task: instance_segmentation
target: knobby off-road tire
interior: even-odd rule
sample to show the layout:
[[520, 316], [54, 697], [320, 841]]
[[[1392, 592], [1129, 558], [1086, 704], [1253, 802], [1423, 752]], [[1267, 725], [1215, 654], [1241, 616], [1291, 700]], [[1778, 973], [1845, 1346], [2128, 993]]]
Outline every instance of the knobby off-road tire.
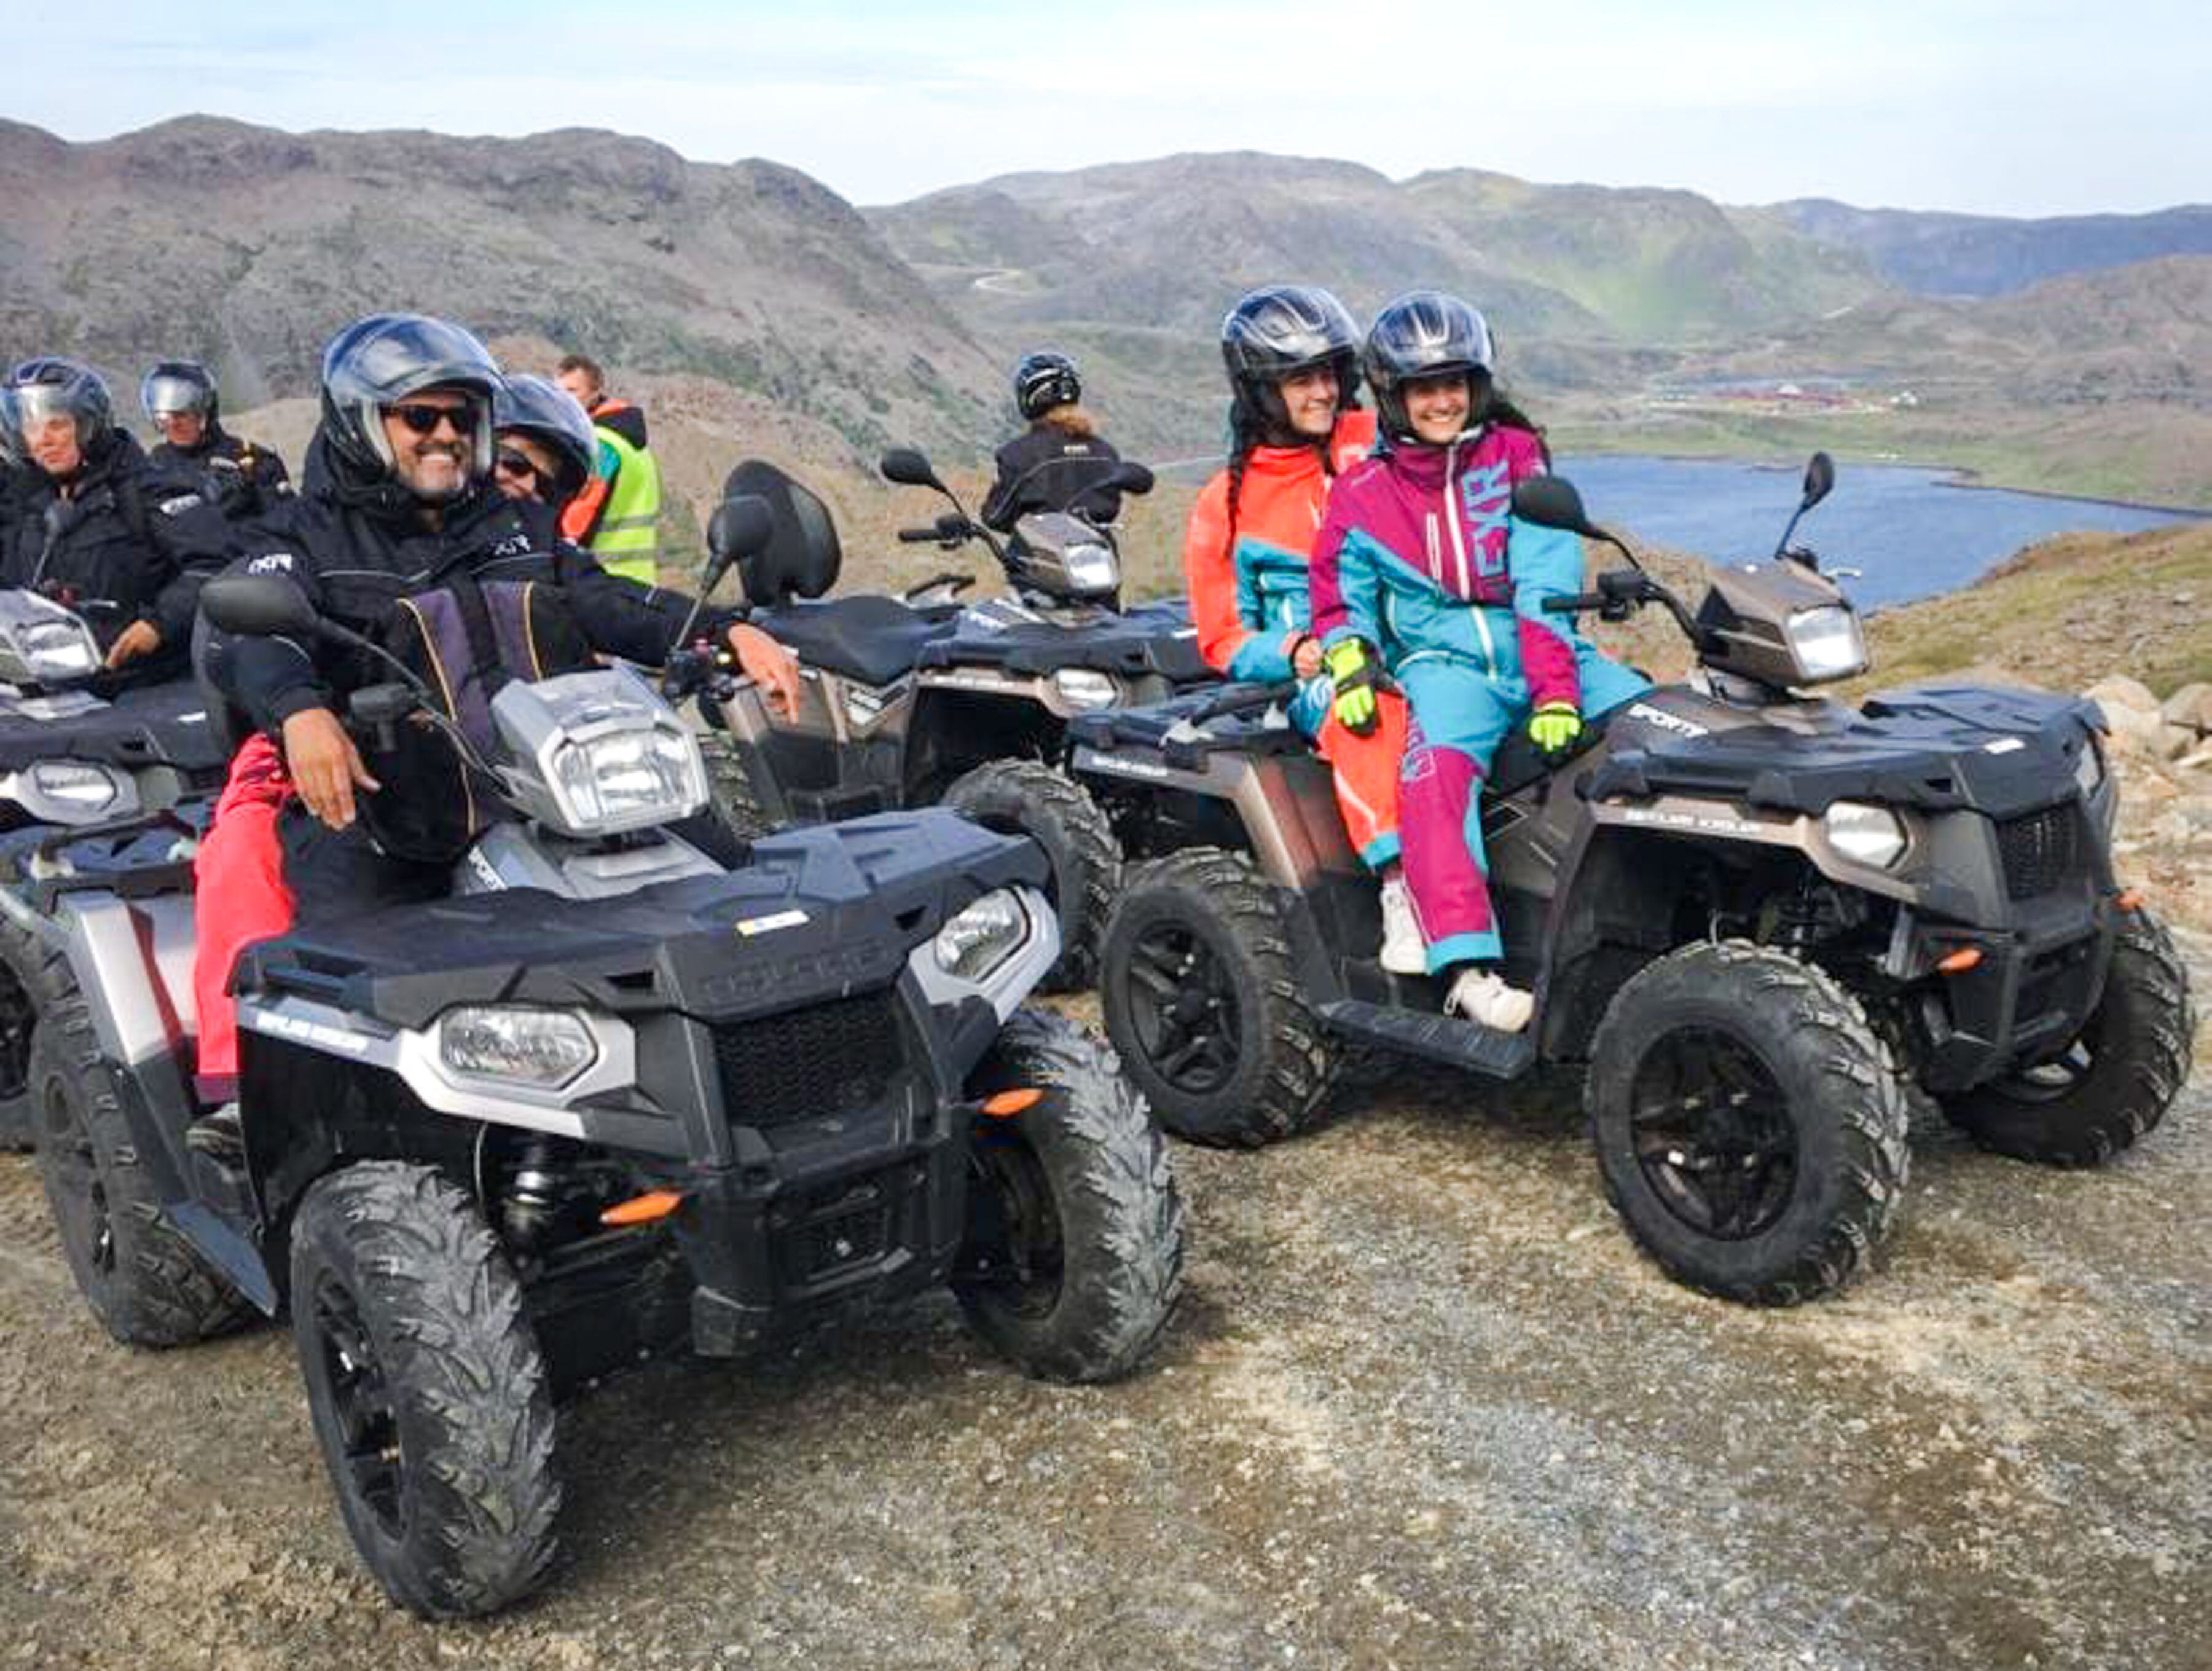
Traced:
[[477, 1212], [459, 1190], [428, 1168], [385, 1162], [359, 1164], [319, 1181], [301, 1204], [292, 1236], [290, 1298], [295, 1338], [315, 1429], [346, 1525], [365, 1563], [396, 1602], [433, 1619], [487, 1613], [524, 1596], [544, 1577], [557, 1551], [555, 1527], [562, 1495], [554, 1465], [555, 1419], [543, 1358], [525, 1313], [522, 1288]]
[[977, 1335], [1031, 1375], [1070, 1382], [1103, 1382], [1127, 1374], [1143, 1360], [1168, 1322], [1181, 1294], [1185, 1219], [1163, 1139], [1106, 1045], [1063, 1018], [1024, 1008], [1012, 1018], [970, 1087], [979, 1097], [1000, 1090], [1035, 1088], [1047, 1094], [1011, 1117], [979, 1116], [971, 1136], [970, 1188], [986, 1193], [969, 1224], [990, 1228], [963, 1249], [953, 1289]]
[[1909, 1165], [1906, 1114], [1892, 1060], [1856, 1000], [1825, 972], [1776, 950], [1736, 940], [1691, 945], [1653, 962], [1621, 986], [1595, 1036], [1586, 1097], [1600, 1169], [1608, 1195], [1638, 1244], [1674, 1279], [1698, 1290], [1749, 1304], [1789, 1305], [1841, 1288], [1863, 1267], [1887, 1235], [1905, 1194]]
[[1103, 938], [1101, 982], [1103, 1018], [1128, 1073], [1168, 1130], [1187, 1139], [1212, 1145], [1257, 1147], [1293, 1134], [1311, 1121], [1334, 1083], [1343, 1054], [1310, 1006], [1295, 975], [1283, 897], [1255, 873], [1243, 857], [1216, 848], [1194, 848], [1133, 867]]
[[94, 1315], [118, 1342], [155, 1349], [186, 1345], [223, 1333], [254, 1315], [252, 1306], [165, 1218], [123, 1112], [117, 1072], [103, 1055], [82, 995], [70, 989], [50, 1001], [33, 1036], [29, 1071], [42, 1181], [71, 1273]]
[[1039, 987], [1047, 992], [1086, 990], [1097, 979], [1098, 940], [1122, 877], [1122, 854], [1109, 823], [1089, 793], [1054, 766], [1038, 761], [1009, 759], [985, 763], [951, 782], [940, 804], [994, 831], [1030, 837], [1043, 848], [1051, 866], [1048, 892], [1060, 920], [1063, 950]]
[[31, 1043], [38, 1017], [63, 987], [66, 964], [61, 953], [5, 918], [0, 918], [0, 1152], [31, 1149], [35, 1142], [36, 1110], [29, 1075]]
[[1942, 1099], [1946, 1114], [1985, 1148], [2015, 1158], [2064, 1167], [2100, 1165], [2156, 1127], [2190, 1073], [2195, 1018], [2186, 969], [2162, 924], [2141, 909], [2122, 915], [2104, 992], [2067, 1056], [2045, 1068], [2027, 1070]]
[[706, 766], [710, 812], [738, 840], [748, 842], [773, 832], [776, 824], [763, 809], [734, 740], [726, 732], [712, 730], [696, 731]]

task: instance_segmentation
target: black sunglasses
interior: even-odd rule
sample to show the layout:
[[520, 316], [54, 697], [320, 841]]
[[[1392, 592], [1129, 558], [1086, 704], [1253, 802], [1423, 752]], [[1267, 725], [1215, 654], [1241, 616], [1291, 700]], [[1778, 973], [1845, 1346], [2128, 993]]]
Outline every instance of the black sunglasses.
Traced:
[[501, 448], [495, 455], [495, 472], [514, 477], [526, 477], [534, 482], [541, 493], [551, 492], [556, 483], [549, 476], [526, 456], [513, 449]]
[[483, 409], [473, 401], [451, 406], [416, 404], [396, 404], [384, 409], [387, 414], [397, 417], [411, 433], [426, 438], [434, 434], [441, 422], [450, 422], [457, 436], [465, 437], [476, 428]]

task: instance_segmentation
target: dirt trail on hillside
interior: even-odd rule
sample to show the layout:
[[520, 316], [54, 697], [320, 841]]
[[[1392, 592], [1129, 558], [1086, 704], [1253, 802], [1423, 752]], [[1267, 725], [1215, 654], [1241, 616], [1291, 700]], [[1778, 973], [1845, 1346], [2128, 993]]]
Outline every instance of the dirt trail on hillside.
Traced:
[[[497, 1621], [432, 1629], [389, 1607], [355, 1563], [325, 1486], [286, 1334], [274, 1328], [165, 1356], [125, 1352], [96, 1331], [66, 1280], [27, 1159], [0, 1158], [0, 1667], [382, 1671], [395, 1666], [937, 1668], [2050, 1668], [2200, 1671], [2212, 1648], [2212, 1099], [2201, 1073], [2164, 1129], [2105, 1172], [2059, 1175], [1984, 1157], [1941, 1131], [1917, 1140], [1911, 1204], [1884, 1265], [1839, 1301], [1759, 1314], [1687, 1294], [1639, 1260], [1602, 1201], [1585, 1141], [1571, 1121], [1510, 1100], [1483, 1109], [1457, 1080], [1401, 1085], [1310, 1138], [1254, 1156], [1176, 1151], [1195, 1238], [1188, 1301], [1156, 1364], [1127, 1385], [1074, 1391], [1022, 1381], [970, 1342], [949, 1303], [899, 1315], [753, 1366], [659, 1365], [598, 1390], [567, 1413], [568, 1555], [544, 1596]], [[2191, 942], [2200, 992], [2212, 975], [2212, 944]]]

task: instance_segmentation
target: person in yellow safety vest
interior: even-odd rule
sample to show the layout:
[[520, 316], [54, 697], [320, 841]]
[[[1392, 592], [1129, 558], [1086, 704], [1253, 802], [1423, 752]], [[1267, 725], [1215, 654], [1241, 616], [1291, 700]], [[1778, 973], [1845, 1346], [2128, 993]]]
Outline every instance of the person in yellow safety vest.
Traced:
[[580, 403], [591, 418], [599, 440], [599, 456], [592, 480], [571, 501], [560, 523], [563, 538], [588, 550], [606, 571], [651, 587], [658, 583], [660, 477], [657, 462], [649, 450], [644, 414], [635, 404], [606, 395], [602, 368], [588, 355], [570, 353], [559, 362], [556, 382]]

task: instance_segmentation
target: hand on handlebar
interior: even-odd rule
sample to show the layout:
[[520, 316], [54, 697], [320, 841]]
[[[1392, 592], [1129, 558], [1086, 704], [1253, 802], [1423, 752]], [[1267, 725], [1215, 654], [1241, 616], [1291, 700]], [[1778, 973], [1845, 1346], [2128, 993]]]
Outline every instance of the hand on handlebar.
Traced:
[[333, 830], [343, 830], [356, 820], [356, 787], [374, 793], [381, 784], [368, 773], [356, 747], [336, 715], [327, 708], [306, 708], [286, 718], [283, 726], [283, 747], [287, 769], [301, 798], [311, 813]]
[[150, 621], [141, 619], [131, 623], [114, 639], [105, 658], [105, 665], [112, 671], [156, 650], [163, 641], [159, 629]]
[[1531, 716], [1527, 727], [1532, 740], [1540, 750], [1548, 756], [1559, 756], [1572, 745], [1583, 731], [1583, 723], [1577, 708], [1571, 703], [1555, 701], [1540, 704]]

